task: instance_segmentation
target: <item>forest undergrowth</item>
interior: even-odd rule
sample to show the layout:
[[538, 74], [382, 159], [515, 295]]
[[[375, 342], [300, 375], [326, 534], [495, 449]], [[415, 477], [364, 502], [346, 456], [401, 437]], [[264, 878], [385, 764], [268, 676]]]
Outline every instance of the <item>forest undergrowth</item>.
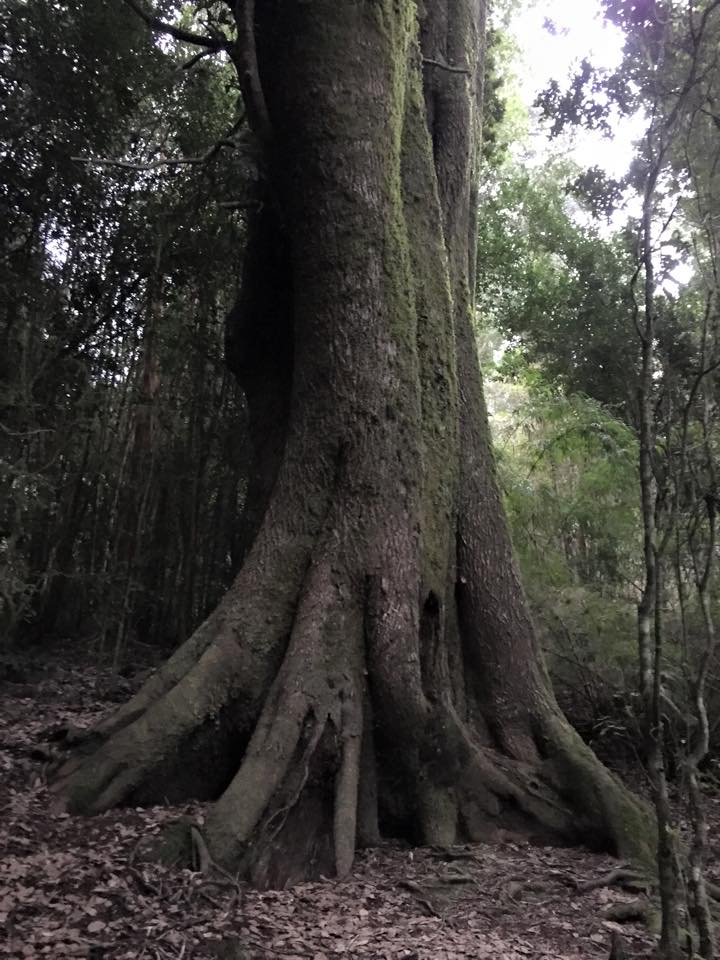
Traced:
[[[582, 849], [560, 849], [534, 845], [504, 830], [484, 844], [442, 850], [387, 843], [383, 848], [362, 851], [348, 879], [305, 883], [284, 891], [258, 892], [226, 874], [167, 867], [143, 860], [143, 852], [165, 823], [181, 816], [202, 819], [202, 804], [120, 809], [89, 819], [53, 813], [46, 779], [60, 755], [58, 739], [66, 730], [90, 726], [128, 696], [144, 673], [120, 680], [107, 669], [82, 666], [84, 653], [72, 645], [43, 661], [42, 668], [16, 664], [0, 687], [0, 846], [5, 852], [0, 873], [0, 956], [12, 958], [91, 958], [95, 960], [251, 960], [349, 957], [365, 960], [428, 960], [493, 957], [497, 960], [607, 958], [613, 935], [622, 937], [628, 957], [650, 957], [654, 937], [641, 921], [621, 922], [623, 916], [643, 906], [642, 891], [601, 885], [618, 863]], [[720, 795], [707, 804], [712, 838], [720, 835]], [[711, 840], [711, 874], [720, 874], [720, 840]]]

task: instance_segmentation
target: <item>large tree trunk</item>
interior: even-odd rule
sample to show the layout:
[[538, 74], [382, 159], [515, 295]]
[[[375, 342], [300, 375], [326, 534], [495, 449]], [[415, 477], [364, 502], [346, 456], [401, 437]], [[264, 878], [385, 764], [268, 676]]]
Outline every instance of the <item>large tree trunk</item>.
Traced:
[[[238, 59], [250, 70], [257, 61], [268, 116], [259, 121], [268, 154], [268, 208], [250, 231], [245, 290], [230, 338], [236, 371], [245, 384], [258, 459], [252, 517], [263, 514], [237, 579], [219, 607], [131, 701], [97, 730], [90, 751], [68, 763], [56, 787], [71, 810], [93, 813], [117, 804], [196, 796], [216, 800], [202, 830], [213, 860], [269, 886], [350, 868], [357, 843], [374, 843], [383, 832], [437, 845], [489, 836], [496, 825], [511, 825], [556, 841], [581, 841], [631, 857], [651, 858], [654, 826], [646, 811], [599, 763], [561, 716], [548, 684], [516, 567], [496, 481], [472, 325], [474, 204], [483, 28], [481, 0], [436, 0], [426, 8], [412, 0], [263, 0], [254, 17], [255, 47]], [[271, 273], [263, 275], [255, 243], [273, 251]], [[247, 73], [243, 84], [248, 96], [257, 96], [259, 78]], [[264, 104], [254, 102], [248, 114], [257, 117]]]

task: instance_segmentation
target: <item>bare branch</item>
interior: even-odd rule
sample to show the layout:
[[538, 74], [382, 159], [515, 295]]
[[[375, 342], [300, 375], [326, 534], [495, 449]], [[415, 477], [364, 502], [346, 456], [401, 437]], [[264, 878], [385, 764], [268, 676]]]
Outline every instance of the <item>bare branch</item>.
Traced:
[[192, 58], [182, 65], [182, 70], [190, 70], [199, 62], [207, 56], [212, 56], [216, 51], [209, 49], [204, 49], [195, 54]]
[[223, 50], [228, 51], [232, 44], [224, 39], [202, 35], [177, 27], [162, 20], [153, 14], [145, 10], [137, 0], [123, 0], [150, 28], [166, 34], [182, 42], [205, 47], [208, 51], [215, 52]]
[[75, 162], [81, 163], [91, 166], [109, 166], [139, 172], [149, 172], [172, 166], [207, 164], [223, 147], [236, 147], [237, 145], [234, 141], [226, 140], [221, 140], [205, 153], [197, 156], [187, 157], [164, 158], [146, 163], [109, 158], [92, 158], [77, 156], [70, 158]]
[[199, 165], [208, 163], [224, 148], [232, 148], [237, 149], [239, 145], [238, 141], [233, 138], [246, 119], [244, 112], [237, 120], [227, 134], [204, 153], [196, 156], [163, 158], [145, 163], [134, 161], [127, 161], [115, 158], [95, 158], [76, 156], [70, 158], [75, 162], [98, 166], [108, 166], [140, 172], [149, 172], [168, 167], [186, 165]]
[[198, 164], [206, 162], [205, 157], [171, 158], [154, 161], [146, 164], [130, 161], [125, 161], [113, 158], [88, 158], [74, 155], [71, 159], [75, 162], [81, 163], [91, 166], [106, 166], [138, 172], [148, 172], [171, 166]]

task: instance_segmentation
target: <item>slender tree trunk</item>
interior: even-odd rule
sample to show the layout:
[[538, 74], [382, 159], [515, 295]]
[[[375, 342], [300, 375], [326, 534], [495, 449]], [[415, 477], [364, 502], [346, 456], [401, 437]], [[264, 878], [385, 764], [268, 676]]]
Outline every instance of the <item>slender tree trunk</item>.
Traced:
[[[242, 296], [231, 322], [233, 364], [247, 393], [262, 481], [248, 487], [253, 536], [236, 581], [213, 614], [124, 708], [97, 728], [89, 750], [66, 765], [55, 788], [72, 811], [96, 812], [118, 803], [205, 796], [216, 800], [202, 830], [213, 859], [267, 887], [350, 867], [357, 842], [374, 841], [381, 830], [440, 845], [489, 835], [496, 826], [509, 825], [549, 839], [586, 841], [626, 856], [648, 858], [655, 836], [652, 818], [599, 763], [562, 717], [549, 686], [515, 565], [495, 473], [473, 327], [475, 181], [484, 25], [480, 0], [438, 0], [427, 13], [410, 0], [266, 1], [240, 32], [244, 92], [266, 151], [269, 190], [264, 221], [251, 231]], [[270, 277], [261, 272], [269, 247], [274, 252]], [[272, 438], [270, 451], [260, 448], [261, 428]]]
[[[717, 506], [715, 495], [717, 480], [712, 447], [710, 441], [710, 396], [714, 393], [714, 377], [708, 376], [709, 383], [703, 384], [702, 410], [703, 456], [708, 488], [704, 492], [705, 523], [699, 522], [690, 534], [689, 541], [695, 577], [695, 582], [704, 630], [703, 643], [693, 689], [694, 711], [697, 726], [694, 741], [688, 755], [686, 764], [692, 833], [692, 841], [689, 852], [689, 884], [693, 914], [698, 932], [698, 953], [706, 960], [711, 960], [715, 955], [715, 940], [714, 927], [704, 870], [708, 844], [708, 830], [703, 793], [699, 775], [699, 766], [708, 754], [710, 743], [710, 731], [705, 694], [709, 670], [717, 650], [717, 636], [712, 605], [709, 593], [714, 571], [717, 547]], [[709, 310], [705, 313], [701, 370], [707, 367]], [[706, 543], [700, 544], [695, 541], [704, 531]]]
[[659, 544], [658, 531], [659, 500], [653, 462], [656, 434], [654, 395], [656, 317], [652, 230], [656, 186], [662, 161], [662, 150], [656, 158], [653, 153], [654, 141], [652, 128], [648, 133], [648, 151], [653, 160], [647, 179], [643, 201], [641, 244], [641, 263], [644, 281], [644, 314], [642, 324], [637, 323], [641, 344], [641, 365], [638, 389], [640, 487], [644, 542], [644, 586], [638, 609], [638, 645], [640, 668], [640, 686], [643, 703], [647, 762], [658, 828], [657, 865], [662, 916], [660, 951], [665, 960], [677, 960], [681, 956], [679, 910], [679, 865], [668, 786], [662, 704], [663, 624], [662, 614], [663, 558], [666, 536]]

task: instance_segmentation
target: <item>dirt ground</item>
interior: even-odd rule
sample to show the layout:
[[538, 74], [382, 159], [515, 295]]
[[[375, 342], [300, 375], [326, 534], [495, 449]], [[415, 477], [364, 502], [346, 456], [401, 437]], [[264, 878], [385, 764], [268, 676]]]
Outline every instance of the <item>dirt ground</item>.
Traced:
[[68, 655], [40, 672], [0, 683], [0, 958], [90, 958], [94, 960], [237, 960], [361, 958], [365, 960], [449, 960], [491, 958], [502, 960], [608, 958], [613, 933], [621, 936], [628, 959], [651, 956], [652, 938], [644, 925], [613, 920], [622, 904], [636, 901], [639, 893], [601, 885], [584, 892], [582, 887], [618, 865], [609, 858], [578, 850], [531, 846], [519, 837], [504, 834], [496, 844], [440, 850], [410, 848], [394, 844], [360, 853], [350, 878], [307, 883], [282, 891], [259, 893], [225, 875], [211, 876], [142, 862], [137, 851], [164, 823], [183, 814], [202, 819], [202, 805], [117, 810], [88, 820], [52, 812], [46, 781], [56, 751], [51, 738], [60, 727], [90, 725], [130, 693], [132, 684], [113, 681], [107, 671], [70, 666]]

